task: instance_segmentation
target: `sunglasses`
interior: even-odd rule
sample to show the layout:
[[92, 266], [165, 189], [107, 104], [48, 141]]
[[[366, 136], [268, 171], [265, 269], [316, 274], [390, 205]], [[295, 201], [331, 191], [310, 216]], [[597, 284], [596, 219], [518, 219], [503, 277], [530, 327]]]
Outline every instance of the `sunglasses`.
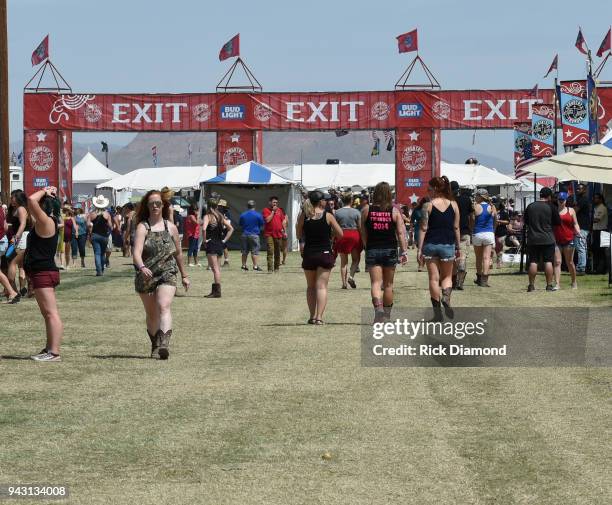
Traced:
[[163, 202], [161, 201], [152, 201], [148, 202], [148, 207], [153, 208], [161, 208], [163, 204]]

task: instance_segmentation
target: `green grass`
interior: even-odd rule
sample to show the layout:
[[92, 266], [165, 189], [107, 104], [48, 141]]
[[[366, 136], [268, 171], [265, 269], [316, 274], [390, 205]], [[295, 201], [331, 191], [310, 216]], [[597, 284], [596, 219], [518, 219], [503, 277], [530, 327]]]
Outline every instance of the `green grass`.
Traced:
[[[194, 288], [173, 302], [174, 332], [169, 362], [147, 360], [149, 348], [140, 301], [133, 289], [133, 269], [115, 253], [107, 277], [96, 278], [91, 268], [63, 273], [58, 296], [65, 329], [62, 364], [41, 364], [22, 359], [43, 347], [44, 327], [33, 299], [14, 306], [0, 306], [0, 483], [53, 483], [71, 486], [70, 503], [87, 504], [491, 504], [604, 504], [610, 501], [610, 393], [612, 378], [609, 369], [364, 368], [360, 366], [360, 308], [369, 305], [369, 287], [364, 273], [357, 274], [358, 290], [340, 291], [338, 268], [332, 274], [326, 327], [306, 326], [305, 285], [296, 254], [279, 275], [240, 272], [238, 256], [233, 253], [231, 269], [223, 271], [223, 299], [207, 300], [212, 275], [204, 269], [189, 268]], [[473, 286], [469, 275], [466, 291], [453, 294], [455, 305], [572, 306], [612, 305], [604, 277], [579, 277], [580, 290], [571, 292], [566, 275], [561, 292], [545, 294], [543, 279], [538, 279], [538, 291], [526, 297], [526, 278], [505, 269], [489, 278], [493, 288], [485, 291]], [[425, 306], [428, 302], [426, 273], [416, 273], [412, 259], [409, 267], [397, 270], [396, 301], [397, 306]], [[327, 462], [320, 457], [328, 450], [333, 458]]]

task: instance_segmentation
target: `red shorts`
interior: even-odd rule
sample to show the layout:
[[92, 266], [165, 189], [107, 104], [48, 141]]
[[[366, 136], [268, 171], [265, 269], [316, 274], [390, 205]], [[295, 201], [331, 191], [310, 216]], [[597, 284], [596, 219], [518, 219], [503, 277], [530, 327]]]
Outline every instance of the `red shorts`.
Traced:
[[359, 231], [354, 229], [344, 229], [343, 232], [343, 237], [339, 239], [335, 242], [335, 249], [336, 253], [349, 254], [354, 250], [361, 251], [362, 249], [362, 245]]
[[28, 273], [29, 280], [32, 288], [34, 289], [47, 288], [54, 288], [60, 284], [60, 276], [59, 271], [42, 271], [38, 272]]

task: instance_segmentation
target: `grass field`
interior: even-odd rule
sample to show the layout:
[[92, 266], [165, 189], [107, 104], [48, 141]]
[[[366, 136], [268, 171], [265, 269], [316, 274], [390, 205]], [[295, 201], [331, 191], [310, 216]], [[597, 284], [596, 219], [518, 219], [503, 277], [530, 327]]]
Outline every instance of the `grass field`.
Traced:
[[[175, 322], [169, 362], [148, 360], [149, 347], [140, 301], [133, 290], [133, 269], [114, 253], [109, 274], [98, 279], [91, 268], [63, 273], [58, 295], [65, 328], [62, 364], [35, 363], [26, 358], [43, 347], [44, 328], [33, 299], [14, 306], [0, 306], [0, 483], [48, 483], [69, 485], [74, 504], [534, 504], [609, 504], [612, 497], [610, 407], [612, 373], [604, 368], [365, 368], [360, 366], [360, 308], [370, 306], [368, 285], [364, 272], [357, 276], [358, 290], [341, 291], [337, 268], [332, 275], [326, 327], [306, 326], [305, 283], [295, 253], [279, 275], [240, 272], [238, 255], [233, 254], [230, 269], [223, 271], [223, 299], [207, 300], [212, 275], [204, 269], [190, 268], [194, 289], [174, 300], [173, 311]], [[603, 277], [581, 277], [578, 291], [570, 291], [567, 277], [563, 277], [564, 290], [546, 294], [543, 279], [538, 279], [538, 291], [526, 296], [526, 278], [504, 270], [491, 276], [489, 291], [474, 287], [469, 276], [466, 291], [454, 294], [455, 305], [575, 306], [612, 305], [612, 296]], [[413, 255], [408, 266], [397, 271], [396, 306], [428, 305], [426, 273], [416, 273]]]

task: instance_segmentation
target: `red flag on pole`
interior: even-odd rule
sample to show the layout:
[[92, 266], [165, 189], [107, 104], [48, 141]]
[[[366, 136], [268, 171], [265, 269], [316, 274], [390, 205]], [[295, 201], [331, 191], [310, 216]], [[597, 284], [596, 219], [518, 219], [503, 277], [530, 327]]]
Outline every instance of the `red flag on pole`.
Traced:
[[588, 54], [588, 47], [584, 38], [580, 26], [577, 38], [575, 43], [575, 47], [582, 53], [586, 55]]
[[607, 51], [611, 51], [612, 49], [612, 28], [610, 28], [607, 33], [600, 46], [597, 52], [597, 57], [602, 57], [605, 52]]
[[49, 35], [47, 35], [33, 52], [31, 58], [32, 66], [36, 66], [49, 57]]
[[554, 70], [558, 70], [558, 54], [556, 54], [544, 78], [548, 77], [549, 74]]
[[239, 34], [237, 34], [221, 48], [219, 55], [219, 60], [222, 61], [228, 58], [232, 57], [239, 56], [240, 51], [239, 50], [240, 43]]
[[417, 28], [411, 31], [400, 35], [396, 37], [398, 43], [398, 47], [399, 53], [418, 51], [418, 37]]

